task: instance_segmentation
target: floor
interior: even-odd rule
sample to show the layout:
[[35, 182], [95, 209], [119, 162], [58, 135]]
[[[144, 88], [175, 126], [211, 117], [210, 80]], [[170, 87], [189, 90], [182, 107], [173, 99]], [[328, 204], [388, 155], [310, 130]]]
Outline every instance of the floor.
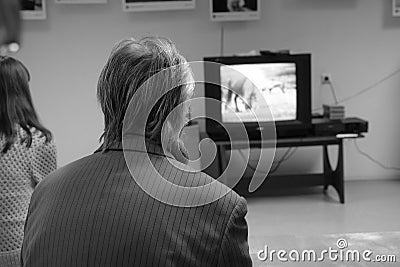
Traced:
[[[264, 197], [248, 198], [248, 211], [247, 220], [249, 227], [249, 247], [254, 266], [345, 266], [363, 267], [386, 266], [397, 266], [400, 259], [400, 204], [400, 180], [386, 181], [353, 181], [345, 183], [345, 204], [340, 204], [337, 194], [331, 187], [326, 194], [322, 194], [322, 188], [306, 189], [289, 192], [280, 192]], [[272, 249], [284, 249], [288, 251], [295, 248], [299, 251], [312, 249], [318, 252], [329, 247], [338, 248], [334, 245], [343, 238], [348, 246], [343, 251], [349, 249], [362, 251], [366, 249], [371, 250], [376, 254], [395, 256], [395, 262], [366, 262], [362, 260], [357, 262], [346, 262], [333, 261], [325, 257], [322, 261], [312, 262], [308, 261], [288, 262], [272, 261], [270, 256], [267, 260], [260, 260], [259, 253], [260, 249], [266, 252], [265, 245]]]
[[327, 194], [322, 194], [322, 188], [317, 188], [292, 192], [284, 192], [276, 195], [254, 198], [248, 198], [248, 211], [247, 220], [249, 227], [249, 236], [294, 235], [311, 235], [345, 233], [371, 232], [394, 231], [400, 231], [400, 180], [385, 180], [383, 181], [351, 181], [345, 183], [345, 204], [340, 204], [336, 193], [333, 188], [329, 188]]

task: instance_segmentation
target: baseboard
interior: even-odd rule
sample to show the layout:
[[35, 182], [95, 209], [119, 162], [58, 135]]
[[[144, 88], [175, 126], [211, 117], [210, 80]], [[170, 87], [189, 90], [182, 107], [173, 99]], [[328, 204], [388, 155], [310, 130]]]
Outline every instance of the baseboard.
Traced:
[[370, 181], [376, 181], [395, 180], [400, 180], [400, 175], [393, 174], [391, 175], [378, 175], [380, 176], [374, 175], [369, 175], [359, 176], [361, 175], [347, 176], [347, 174], [344, 178], [345, 181], [363, 181], [361, 180]]

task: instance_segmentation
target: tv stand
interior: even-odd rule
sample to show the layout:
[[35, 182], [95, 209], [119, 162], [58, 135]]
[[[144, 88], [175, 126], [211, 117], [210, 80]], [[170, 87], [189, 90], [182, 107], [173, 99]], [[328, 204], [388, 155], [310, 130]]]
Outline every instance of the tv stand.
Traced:
[[[344, 169], [343, 146], [343, 139], [350, 137], [342, 134], [338, 135], [321, 136], [313, 134], [303, 137], [298, 137], [278, 138], [276, 141], [276, 148], [293, 147], [299, 147], [318, 146], [322, 147], [323, 167], [322, 173], [290, 174], [279, 175], [269, 174], [261, 186], [253, 193], [248, 193], [248, 187], [251, 179], [242, 178], [234, 188], [236, 192], [245, 197], [250, 196], [262, 196], [272, 188], [283, 188], [303, 186], [323, 186], [323, 192], [326, 192], [329, 186], [332, 186], [338, 194], [340, 203], [345, 203], [344, 184]], [[213, 164], [203, 171], [213, 177], [219, 177], [226, 168], [229, 158], [226, 154], [235, 149], [244, 149], [249, 148], [245, 141], [234, 140], [236, 141], [215, 141], [217, 148], [217, 154]], [[328, 152], [328, 146], [338, 146], [337, 161], [337, 165], [333, 169]], [[268, 141], [253, 140], [249, 142], [251, 148], [260, 148], [263, 142], [272, 142]], [[351, 138], [360, 138], [365, 137], [360, 133], [353, 134]]]

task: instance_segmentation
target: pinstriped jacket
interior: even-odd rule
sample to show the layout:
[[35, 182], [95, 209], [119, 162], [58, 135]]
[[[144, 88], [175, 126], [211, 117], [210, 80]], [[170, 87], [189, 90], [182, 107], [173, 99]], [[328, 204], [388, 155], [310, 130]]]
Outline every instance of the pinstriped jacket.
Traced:
[[[33, 193], [26, 222], [21, 256], [22, 266], [39, 267], [56, 267], [86, 266], [90, 267], [113, 266], [252, 266], [247, 240], [248, 232], [245, 216], [247, 212], [246, 201], [232, 191], [216, 201], [209, 204], [196, 207], [179, 207], [163, 203], [146, 194], [134, 180], [127, 167], [122, 149], [117, 147], [104, 151], [98, 151], [91, 155], [70, 164], [52, 173], [39, 184]], [[161, 175], [171, 182], [185, 186], [196, 186], [210, 183], [213, 179], [202, 173], [184, 173], [171, 165], [160, 147], [153, 145], [148, 147], [147, 153]], [[136, 149], [130, 152], [135, 156], [141, 156], [147, 150]], [[201, 192], [206, 199], [212, 190]]]

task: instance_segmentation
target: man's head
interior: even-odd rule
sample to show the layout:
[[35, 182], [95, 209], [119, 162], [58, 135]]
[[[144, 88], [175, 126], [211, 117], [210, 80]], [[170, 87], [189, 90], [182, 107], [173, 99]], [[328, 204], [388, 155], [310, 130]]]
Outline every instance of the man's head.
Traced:
[[[146, 37], [140, 40], [129, 39], [123, 40], [116, 44], [112, 51], [110, 56], [100, 75], [97, 88], [97, 94], [104, 116], [105, 129], [102, 137], [104, 141], [104, 148], [121, 143], [124, 119], [129, 105], [129, 115], [134, 125], [145, 125], [145, 137], [160, 143], [162, 134], [169, 139], [178, 138], [180, 130], [185, 122], [185, 110], [180, 104], [190, 98], [192, 91], [190, 84], [192, 80], [192, 73], [184, 57], [180, 55], [175, 46], [171, 41], [165, 38]], [[146, 122], [146, 114], [149, 114]]]

